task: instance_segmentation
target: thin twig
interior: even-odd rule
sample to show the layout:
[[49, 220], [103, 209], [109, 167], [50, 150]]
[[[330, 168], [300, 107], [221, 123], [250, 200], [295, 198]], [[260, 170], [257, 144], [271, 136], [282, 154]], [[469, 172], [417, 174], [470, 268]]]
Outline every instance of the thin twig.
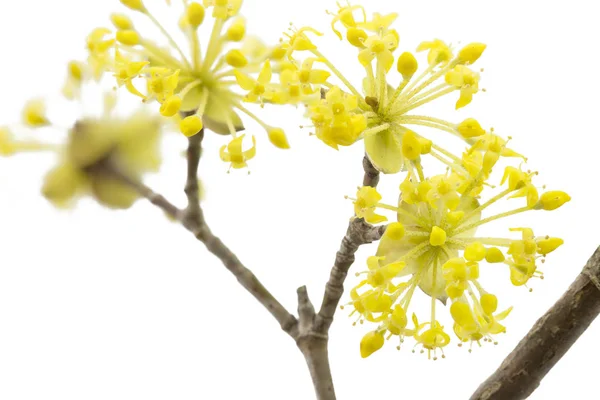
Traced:
[[379, 182], [380, 173], [373, 165], [366, 154], [363, 159], [363, 166], [365, 174], [363, 181], [363, 186], [367, 186], [376, 187]]
[[580, 275], [575, 280], [564, 294], [538, 321], [496, 371], [483, 383], [479, 387], [472, 396], [470, 400], [520, 400], [525, 399], [532, 394], [546, 375], [584, 332], [595, 318], [600, 314], [600, 246], [590, 259]]
[[[305, 287], [298, 288], [300, 327], [297, 344], [304, 356], [311, 375], [318, 400], [336, 400], [333, 380], [329, 362], [328, 349], [328, 333], [344, 290], [344, 283], [349, 270], [355, 259], [355, 254], [360, 246], [379, 240], [385, 231], [385, 226], [373, 227], [360, 218], [352, 218], [339, 249], [327, 283], [319, 312], [315, 315], [313, 306], [308, 297]], [[379, 173], [365, 156], [363, 163], [365, 172], [364, 179], [364, 185], [376, 186], [379, 179]]]
[[158, 194], [142, 183], [130, 178], [109, 161], [95, 167], [96, 171], [101, 171], [121, 180], [135, 190], [142, 196], [161, 209], [171, 217], [181, 222], [184, 227], [194, 234], [197, 239], [202, 242], [211, 253], [216, 256], [237, 279], [242, 286], [249, 292], [270, 312], [280, 325], [283, 330], [295, 339], [298, 335], [298, 320], [286, 310], [284, 306], [271, 294], [251, 271], [243, 265], [237, 257], [219, 238], [214, 235], [206, 223], [201, 207], [198, 202], [198, 219], [190, 224], [189, 214], [179, 209], [171, 203], [163, 196]]
[[350, 223], [345, 236], [337, 253], [335, 261], [331, 271], [329, 280], [326, 285], [324, 296], [319, 313], [316, 317], [315, 324], [315, 331], [326, 334], [333, 321], [334, 315], [337, 309], [344, 290], [344, 283], [349, 269], [355, 260], [355, 253], [361, 245], [371, 243], [380, 239], [385, 231], [386, 226], [381, 226], [375, 227], [368, 224], [361, 219], [355, 218]]
[[185, 192], [187, 197], [188, 203], [186, 210], [186, 219], [199, 225], [202, 221], [199, 221], [200, 213], [200, 200], [198, 178], [198, 173], [199, 163], [202, 153], [202, 143], [204, 136], [204, 128], [197, 134], [188, 138], [188, 147], [186, 152], [187, 162], [187, 177], [185, 187]]

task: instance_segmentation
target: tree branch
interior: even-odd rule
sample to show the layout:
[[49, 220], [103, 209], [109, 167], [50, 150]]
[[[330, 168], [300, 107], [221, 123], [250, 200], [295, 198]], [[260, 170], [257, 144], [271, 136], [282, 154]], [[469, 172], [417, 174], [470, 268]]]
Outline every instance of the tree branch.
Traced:
[[[354, 217], [350, 222], [345, 236], [336, 255], [335, 261], [331, 271], [329, 280], [326, 285], [324, 296], [319, 313], [316, 317], [315, 324], [315, 331], [326, 335], [333, 321], [333, 318], [344, 290], [343, 286], [349, 269], [355, 260], [355, 253], [361, 245], [371, 243], [380, 239], [385, 231], [385, 226], [374, 227], [360, 219]], [[376, 187], [379, 181], [379, 172], [372, 164], [365, 154], [363, 161], [364, 174], [363, 185], [366, 186]]]
[[237, 278], [238, 282], [264, 306], [278, 322], [283, 330], [296, 340], [298, 333], [298, 320], [286, 310], [284, 306], [271, 294], [251, 271], [243, 265], [237, 257], [219, 238], [214, 235], [206, 223], [202, 210], [198, 201], [197, 215], [196, 219], [191, 220], [188, 213], [179, 209], [171, 203], [163, 196], [157, 193], [142, 183], [131, 178], [107, 159], [93, 168], [98, 171], [109, 174], [125, 183], [138, 192], [142, 196], [161, 209], [171, 217], [177, 220], [200, 241], [204, 244], [209, 251], [220, 260], [229, 271]]
[[200, 218], [200, 200], [198, 178], [198, 173], [199, 163], [202, 153], [202, 143], [204, 136], [204, 128], [197, 134], [188, 138], [188, 147], [186, 152], [187, 162], [187, 177], [185, 187], [185, 192], [187, 197], [188, 203], [185, 213], [185, 217], [188, 223], [195, 223], [198, 225], [201, 223]]
[[385, 231], [386, 226], [381, 226], [375, 227], [368, 224], [362, 219], [354, 218], [349, 225], [346, 234], [336, 255], [336, 258], [328, 280], [320, 310], [316, 317], [314, 330], [326, 335], [332, 323], [334, 315], [344, 291], [344, 283], [349, 269], [355, 260], [355, 254], [360, 246], [366, 244], [371, 243], [380, 239]]
[[472, 396], [470, 400], [501, 400], [505, 399], [518, 400], [526, 399], [539, 386], [540, 382], [583, 333], [600, 312], [600, 246], [588, 261], [584, 269], [560, 299], [541, 317], [508, 357], [503, 362], [496, 372], [489, 377], [476, 391]]
[[[317, 315], [304, 286], [298, 289], [299, 332], [296, 342], [304, 356], [309, 369], [318, 400], [335, 400], [336, 398], [328, 353], [328, 333], [340, 300], [344, 291], [344, 283], [349, 269], [355, 259], [355, 253], [361, 245], [373, 242], [380, 239], [385, 230], [385, 226], [374, 227], [366, 223], [363, 219], [353, 218], [350, 222], [339, 249], [326, 286], [320, 310]], [[379, 179], [379, 173], [365, 156], [363, 163], [365, 172], [364, 185], [375, 186]]]
[[[351, 220], [336, 257], [318, 314], [309, 298], [306, 287], [298, 288], [298, 320], [266, 289], [258, 279], [219, 238], [214, 235], [207, 224], [199, 201], [197, 172], [201, 155], [201, 144], [203, 137], [203, 131], [189, 139], [187, 154], [188, 165], [185, 191], [189, 203], [185, 210], [178, 209], [161, 195], [155, 193], [141, 182], [131, 179], [110, 162], [105, 162], [94, 168], [99, 168], [126, 183], [140, 194], [179, 222], [207, 247], [238, 280], [240, 284], [258, 300], [273, 316], [279, 323], [282, 329], [293, 338], [304, 356], [312, 378], [318, 400], [336, 400], [328, 353], [328, 332], [343, 292], [343, 285], [349, 269], [355, 259], [355, 254], [360, 246], [380, 239], [385, 230], [385, 226], [375, 227], [356, 217]], [[365, 170], [364, 185], [376, 186], [379, 179], [379, 173], [365, 156], [363, 164]]]
[[380, 173], [373, 165], [366, 154], [363, 159], [363, 167], [365, 172], [363, 182], [363, 186], [368, 186], [375, 187], [379, 184]]

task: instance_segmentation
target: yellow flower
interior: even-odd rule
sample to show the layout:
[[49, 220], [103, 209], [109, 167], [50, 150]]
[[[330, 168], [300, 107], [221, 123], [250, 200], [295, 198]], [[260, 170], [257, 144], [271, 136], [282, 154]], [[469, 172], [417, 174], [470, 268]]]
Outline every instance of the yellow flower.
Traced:
[[38, 99], [27, 102], [23, 110], [23, 123], [27, 126], [35, 128], [49, 125], [50, 123], [46, 115], [46, 108], [44, 102]]
[[246, 151], [242, 150], [243, 141], [244, 135], [240, 135], [232, 140], [229, 144], [221, 147], [220, 152], [220, 156], [223, 161], [231, 163], [231, 168], [236, 169], [247, 167], [247, 161], [253, 158], [256, 153], [256, 141], [254, 135], [252, 138], [252, 147]]
[[[267, 59], [274, 55], [273, 51], [255, 38], [246, 36], [246, 22], [239, 14], [242, 0], [205, 0], [201, 2], [184, 2], [182, 16], [179, 25], [189, 43], [190, 53], [180, 46], [141, 0], [122, 0], [121, 3], [131, 10], [138, 12], [139, 17], [146, 18], [157, 27], [168, 44], [166, 48], [159, 45], [144, 33], [137, 30], [130, 18], [124, 14], [112, 14], [111, 20], [117, 31], [101, 28], [94, 29], [87, 40], [89, 54], [88, 63], [93, 76], [99, 78], [104, 72], [113, 75], [118, 86], [139, 97], [146, 103], [159, 102], [161, 114], [167, 118], [176, 117], [179, 112], [186, 114], [188, 121], [180, 124], [182, 133], [189, 136], [204, 128], [220, 134], [234, 136], [245, 129], [240, 113], [253, 119], [268, 132], [271, 127], [245, 107], [236, 89], [236, 85], [250, 91], [246, 100], [268, 102], [272, 76], [271, 63], [280, 71], [278, 62], [274, 57], [272, 62]], [[212, 33], [202, 52], [198, 31], [200, 26], [212, 24]], [[68, 82], [71, 93], [74, 80], [69, 77]]]
[[[417, 166], [424, 155], [445, 159], [447, 151], [413, 130], [410, 126], [422, 126], [447, 132], [471, 144], [470, 139], [486, 134], [478, 122], [471, 118], [461, 124], [449, 122], [442, 119], [412, 112], [416, 109], [452, 93], [460, 92], [456, 107], [464, 107], [472, 101], [473, 95], [479, 91], [479, 74], [465, 67], [476, 62], [485, 50], [485, 44], [471, 43], [458, 50], [456, 56], [449, 45], [438, 39], [421, 43], [416, 50], [427, 52], [427, 61], [420, 74], [417, 58], [411, 53], [406, 51], [396, 54], [400, 43], [398, 32], [392, 26], [398, 14], [393, 13], [384, 15], [375, 12], [369, 19], [363, 7], [348, 3], [340, 4], [333, 17], [331, 26], [335, 35], [346, 41], [357, 54], [357, 59], [364, 72], [364, 77], [358, 85], [352, 83], [334, 63], [333, 58], [329, 58], [320, 51], [318, 46], [308, 38], [307, 33], [322, 34], [313, 28], [292, 29], [284, 43], [289, 61], [294, 65], [300, 64], [296, 59], [298, 54], [309, 54], [308, 59], [317, 58], [340, 84], [319, 80], [317, 85], [312, 85], [313, 91], [320, 86], [327, 94], [334, 93], [336, 97], [352, 99], [353, 103], [346, 105], [344, 112], [347, 122], [342, 131], [334, 132], [323, 103], [332, 104], [328, 99], [316, 101], [308, 95], [296, 90], [292, 73], [282, 83], [282, 91], [295, 90], [293, 95], [276, 96], [276, 102], [305, 103], [308, 109], [307, 115], [313, 122], [317, 137], [331, 147], [346, 146], [362, 139], [369, 159], [376, 168], [385, 173], [395, 173]], [[390, 73], [395, 63], [403, 79], [399, 82], [393, 82]]]
[[[377, 324], [377, 328], [367, 335], [361, 343], [361, 354], [364, 358], [381, 348], [377, 335], [398, 336], [400, 343], [407, 337], [413, 337], [430, 358], [436, 359], [438, 354], [451, 340], [441, 321], [440, 307], [447, 306], [454, 322], [453, 331], [460, 342], [494, 342], [493, 335], [505, 332], [506, 328], [499, 322], [509, 315], [511, 308], [497, 314], [498, 298], [484, 289], [481, 280], [485, 278], [488, 264], [495, 270], [504, 266], [507, 277], [514, 286], [524, 286], [533, 278], [544, 276], [539, 269], [540, 261], [563, 244], [563, 239], [546, 236], [536, 236], [531, 228], [512, 228], [509, 232], [518, 233], [520, 237], [477, 236], [478, 228], [502, 219], [535, 211], [555, 211], [570, 200], [569, 195], [561, 191], [548, 191], [539, 196], [531, 179], [537, 174], [514, 167], [506, 167], [499, 189], [487, 182], [494, 166], [501, 155], [516, 156], [515, 152], [506, 148], [506, 142], [493, 134], [483, 139], [474, 140], [465, 161], [456, 157], [446, 164], [449, 170], [446, 174], [425, 177], [423, 167], [409, 168], [407, 176], [400, 186], [401, 196], [397, 207], [381, 203], [381, 197], [374, 188], [361, 188], [354, 203], [356, 215], [372, 223], [383, 222], [386, 218], [375, 213], [379, 209], [395, 211], [398, 221], [389, 226], [379, 243], [376, 255], [367, 259], [368, 271], [359, 272], [357, 276], [365, 275], [351, 292], [353, 314], [357, 313], [359, 320]], [[413, 328], [407, 328], [407, 317], [417, 288], [431, 298], [431, 305], [426, 322], [420, 324], [417, 317], [418, 311], [413, 312]], [[485, 215], [493, 205], [500, 205], [507, 201], [522, 203], [495, 214]]]
[[354, 209], [355, 213], [358, 218], [363, 218], [366, 222], [374, 224], [386, 221], [386, 217], [375, 213], [375, 209], [382, 197], [377, 191], [376, 189], [368, 186], [363, 186], [358, 189], [357, 194], [357, 199], [354, 200]]
[[346, 146], [353, 144], [364, 130], [366, 126], [366, 118], [361, 114], [354, 112], [358, 103], [358, 97], [342, 92], [339, 88], [335, 87], [329, 91], [324, 99], [320, 99], [313, 105], [308, 108], [316, 131], [316, 135], [325, 143], [332, 147], [337, 149], [339, 145]]

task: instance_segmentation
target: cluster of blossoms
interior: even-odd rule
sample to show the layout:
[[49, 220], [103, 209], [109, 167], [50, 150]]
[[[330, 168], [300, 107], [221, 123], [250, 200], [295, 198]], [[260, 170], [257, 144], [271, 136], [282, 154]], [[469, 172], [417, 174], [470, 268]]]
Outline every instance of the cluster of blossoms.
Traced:
[[[0, 156], [11, 156], [15, 154], [30, 151], [51, 151], [57, 154], [59, 160], [57, 165], [47, 173], [42, 188], [42, 195], [58, 208], [69, 208], [83, 195], [89, 194], [103, 206], [115, 209], [128, 209], [141, 195], [121, 179], [114, 176], [103, 168], [108, 163], [114, 164], [129, 179], [139, 182], [146, 173], [157, 171], [161, 163], [160, 145], [164, 124], [160, 116], [150, 114], [146, 111], [140, 110], [128, 118], [119, 118], [114, 113], [116, 98], [110, 93], [105, 95], [105, 103], [103, 115], [94, 117], [84, 117], [77, 120], [69, 131], [67, 140], [60, 146], [35, 140], [21, 138], [22, 135], [15, 135], [7, 128], [0, 129]], [[59, 130], [46, 115], [44, 103], [40, 100], [32, 100], [24, 106], [22, 123], [18, 131], [33, 130], [49, 127]]]
[[[243, 0], [205, 0], [201, 3], [185, 1], [179, 24], [180, 29], [190, 43], [191, 53], [188, 57], [170, 34], [150, 11], [141, 0], [121, 0], [122, 4], [150, 20], [158, 29], [169, 43], [169, 47], [164, 48], [140, 33], [127, 15], [117, 13], [110, 17], [116, 31], [103, 27], [94, 29], [87, 38], [87, 48], [89, 52], [87, 63], [71, 62], [64, 93], [69, 96], [77, 95], [80, 83], [87, 77], [99, 78], [107, 73], [113, 76], [118, 86], [147, 102], [157, 101], [160, 105], [160, 113], [165, 117], [175, 119], [182, 133], [189, 138], [206, 128], [218, 134], [233, 136], [231, 142], [220, 149], [221, 158], [235, 169], [244, 168], [256, 152], [254, 136], [250, 149], [243, 150], [244, 135], [238, 133], [245, 129], [239, 113], [247, 115], [265, 129], [271, 142], [276, 146], [283, 149], [289, 148], [287, 137], [282, 129], [267, 124], [243, 105], [246, 98], [260, 98], [265, 85], [272, 80], [273, 68], [284, 55], [278, 47], [270, 48], [257, 39], [246, 35], [246, 20], [238, 14]], [[199, 31], [212, 10], [212, 31], [204, 53], [202, 52]], [[236, 92], [238, 82], [241, 88], [252, 92], [246, 97]], [[138, 77], [143, 83], [135, 82]]]
[[[399, 52], [399, 33], [391, 27], [397, 16], [374, 13], [369, 20], [363, 7], [347, 2], [333, 12], [332, 31], [357, 51], [357, 60], [365, 70], [360, 92], [318, 48], [312, 39], [324, 34], [312, 28], [291, 29], [282, 44], [286, 59], [281, 65], [280, 82], [266, 84], [264, 91], [248, 93], [247, 101], [304, 104], [317, 137], [331, 147], [349, 146], [363, 139], [367, 157], [376, 169], [387, 174], [406, 172], [400, 187], [400, 199], [397, 206], [380, 203], [381, 195], [372, 187], [360, 187], [354, 202], [356, 216], [372, 223], [382, 223], [388, 219], [377, 213], [377, 208], [396, 212], [398, 221], [388, 225], [375, 256], [368, 258], [368, 270], [358, 274], [366, 276], [351, 292], [352, 314], [358, 314], [358, 320], [377, 324], [377, 328], [365, 335], [359, 347], [364, 358], [383, 347], [386, 339], [397, 336], [402, 343], [406, 337], [411, 337], [436, 360], [439, 351], [452, 340], [439, 319], [439, 303], [448, 306], [454, 324], [453, 331], [460, 342], [494, 341], [492, 335], [506, 331], [501, 322], [512, 309], [498, 312], [498, 297], [486, 291], [480, 282], [480, 265], [484, 263], [505, 265], [513, 285], [523, 286], [533, 277], [542, 277], [537, 264], [564, 242], [560, 239], [547, 236], [536, 236], [530, 228], [516, 227], [511, 230], [518, 238], [476, 237], [477, 229], [485, 224], [528, 211], [549, 211], [557, 209], [571, 199], [565, 192], [557, 191], [539, 193], [531, 178], [538, 174], [512, 166], [507, 166], [500, 183], [502, 191], [487, 194], [496, 187], [489, 183], [493, 169], [500, 168], [500, 161], [518, 160], [521, 166], [526, 158], [507, 147], [507, 140], [484, 128], [472, 117], [455, 124], [438, 118], [413, 114], [413, 110], [444, 96], [457, 94], [456, 109], [467, 106], [479, 90], [480, 74], [471, 68], [484, 52], [486, 44], [471, 43], [457, 50], [438, 39], [420, 43], [416, 52], [426, 52], [426, 65], [420, 72], [418, 59], [412, 52]], [[408, 127], [421, 126], [452, 134], [466, 145], [457, 155]], [[417, 287], [432, 299], [429, 318], [418, 318], [415, 311], [409, 319], [411, 301]], [[484, 217], [490, 206], [511, 198], [523, 199], [524, 204], [512, 210]], [[431, 157], [443, 166], [446, 173], [426, 176], [422, 161], [422, 157]], [[394, 66], [401, 80], [396, 85], [389, 82]], [[319, 63], [323, 69], [314, 68]]]
[[[375, 225], [388, 219], [377, 210], [395, 211], [398, 220], [388, 225], [375, 255], [367, 259], [368, 270], [356, 275], [365, 277], [350, 291], [352, 312], [361, 321], [377, 325], [359, 343], [363, 358], [382, 348], [386, 340], [397, 335], [399, 343], [411, 336], [434, 360], [452, 338], [439, 318], [441, 305], [448, 307], [458, 342], [494, 341], [493, 335], [506, 331], [501, 322], [512, 308], [498, 313], [498, 298], [485, 290], [480, 280], [480, 267], [505, 268], [513, 286], [525, 286], [531, 278], [544, 276], [537, 266], [564, 242], [558, 238], [534, 235], [533, 229], [519, 226], [510, 229], [512, 238], [476, 236], [478, 229], [487, 223], [531, 211], [554, 211], [571, 199], [562, 191], [539, 191], [532, 181], [537, 174], [523, 169], [524, 156], [507, 147], [507, 141], [471, 117], [456, 123], [412, 112], [444, 96], [456, 96], [455, 109], [466, 107], [479, 90], [480, 74], [470, 67], [483, 55], [486, 45], [474, 42], [456, 50], [439, 39], [423, 42], [415, 50], [426, 54], [421, 69], [415, 53], [399, 51], [400, 35], [391, 26], [398, 15], [374, 13], [370, 19], [361, 5], [339, 4], [331, 25], [334, 34], [352, 49], [366, 74], [359, 85], [354, 85], [312, 41], [324, 34], [310, 27], [292, 28], [278, 45], [271, 48], [246, 35], [246, 21], [238, 15], [242, 0], [204, 0], [202, 4], [185, 0], [179, 26], [191, 45], [189, 59], [141, 0], [120, 0], [123, 5], [149, 19], [163, 33], [170, 46], [165, 49], [139, 33], [127, 15], [113, 14], [111, 19], [116, 31], [98, 27], [87, 37], [88, 62], [70, 62], [64, 92], [68, 98], [78, 97], [83, 82], [110, 74], [118, 85], [147, 103], [157, 101], [163, 117], [138, 114], [124, 121], [110, 116], [110, 105], [102, 119], [83, 119], [75, 124], [65, 147], [60, 149], [61, 163], [47, 176], [42, 193], [57, 205], [65, 205], [85, 189], [103, 204], [117, 208], [128, 208], [138, 196], [130, 189], [102, 173], [102, 162], [117, 163], [133, 180], [159, 167], [158, 141], [165, 118], [176, 120], [183, 135], [194, 136], [206, 127], [217, 134], [232, 135], [232, 140], [219, 151], [222, 159], [234, 168], [244, 168], [256, 152], [255, 138], [245, 151], [241, 112], [264, 127], [272, 144], [282, 149], [290, 146], [283, 130], [268, 125], [246, 108], [243, 103], [304, 105], [316, 137], [334, 149], [363, 141], [366, 155], [375, 168], [386, 174], [402, 173], [398, 205], [387, 205], [374, 187], [360, 187], [354, 200], [355, 216]], [[0, 155], [10, 155], [18, 151], [54, 149], [36, 141], [18, 141], [6, 130], [0, 130]], [[450, 151], [413, 130], [412, 126], [431, 128], [457, 138], [463, 150]], [[36, 128], [50, 124], [41, 103], [28, 103], [24, 113], [25, 124]], [[426, 319], [410, 308], [417, 287], [431, 299], [431, 308]], [[213, 25], [206, 51], [202, 53], [198, 32], [208, 11], [212, 11]], [[434, 159], [446, 172], [426, 175], [422, 158]], [[487, 215], [491, 206], [505, 204], [508, 199], [522, 204], [508, 211]], [[496, 189], [492, 172], [501, 168], [505, 171]], [[502, 166], [517, 159], [517, 166]]]

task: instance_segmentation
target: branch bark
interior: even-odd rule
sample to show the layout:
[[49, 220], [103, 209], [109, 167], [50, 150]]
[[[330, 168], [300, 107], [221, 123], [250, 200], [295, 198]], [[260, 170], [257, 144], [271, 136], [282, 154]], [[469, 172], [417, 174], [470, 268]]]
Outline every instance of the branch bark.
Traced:
[[[336, 400], [328, 353], [328, 332], [344, 290], [343, 286], [349, 269], [355, 260], [355, 253], [361, 245], [379, 240], [385, 231], [385, 226], [375, 227], [358, 218], [351, 220], [338, 252], [327, 283], [320, 310], [317, 314], [304, 286], [298, 289], [298, 319], [288, 312], [285, 308], [262, 284], [258, 279], [219, 238], [214, 235], [206, 222], [200, 202], [198, 190], [198, 170], [202, 149], [203, 131], [189, 139], [187, 153], [188, 168], [185, 188], [188, 204], [186, 210], [180, 210], [165, 198], [140, 182], [132, 179], [108, 160], [94, 167], [112, 175], [136, 190], [139, 194], [161, 209], [171, 217], [177, 220], [215, 255], [247, 291], [268, 310], [279, 323], [282, 329], [295, 340], [298, 347], [304, 356], [312, 378], [318, 400]], [[363, 185], [376, 186], [379, 179], [379, 173], [365, 156], [363, 163], [365, 173]]]
[[[344, 285], [349, 269], [355, 260], [355, 254], [360, 246], [379, 240], [385, 231], [385, 226], [374, 227], [359, 218], [353, 218], [350, 222], [335, 259], [324, 293], [323, 298], [319, 312], [316, 314], [304, 287], [298, 289], [299, 312], [300, 320], [299, 325], [300, 329], [297, 344], [304, 356], [311, 375], [318, 400], [336, 400], [333, 380], [328, 355], [328, 333], [344, 290]], [[379, 179], [379, 173], [365, 155], [363, 163], [365, 173], [363, 181], [364, 185], [375, 187]], [[312, 310], [304, 313], [303, 310]]]
[[[296, 340], [298, 333], [298, 321], [264, 286], [259, 280], [219, 238], [213, 234], [206, 222], [199, 201], [185, 210], [181, 210], [171, 203], [163, 196], [154, 192], [153, 190], [142, 183], [131, 178], [108, 159], [93, 167], [96, 170], [100, 170], [120, 180], [136, 190], [139, 194], [161, 209], [172, 218], [178, 221], [200, 241], [204, 244], [209, 251], [220, 260], [223, 264], [237, 279], [240, 284], [258, 301], [267, 309], [280, 325], [283, 330]], [[197, 181], [197, 172], [193, 172], [192, 168], [188, 168], [188, 182], [186, 188], [195, 184], [188, 184], [193, 175], [196, 187], [190, 191], [188, 200], [194, 201], [198, 198]], [[192, 156], [192, 161], [197, 169], [199, 154], [192, 150], [196, 155]], [[189, 209], [195, 209], [194, 213], [190, 213]]]
[[199, 225], [201, 223], [200, 216], [201, 218], [200, 200], [198, 178], [198, 172], [199, 164], [202, 153], [202, 143], [204, 136], [204, 128], [197, 134], [188, 138], [188, 147], [186, 152], [187, 164], [187, 177], [184, 191], [187, 197], [188, 203], [185, 213], [185, 218], [187, 223], [195, 223]]
[[528, 398], [538, 386], [544, 377], [570, 348], [600, 313], [600, 246], [589, 260], [583, 270], [560, 299], [537, 321], [533, 327], [501, 365], [472, 395], [471, 400], [520, 400]]

